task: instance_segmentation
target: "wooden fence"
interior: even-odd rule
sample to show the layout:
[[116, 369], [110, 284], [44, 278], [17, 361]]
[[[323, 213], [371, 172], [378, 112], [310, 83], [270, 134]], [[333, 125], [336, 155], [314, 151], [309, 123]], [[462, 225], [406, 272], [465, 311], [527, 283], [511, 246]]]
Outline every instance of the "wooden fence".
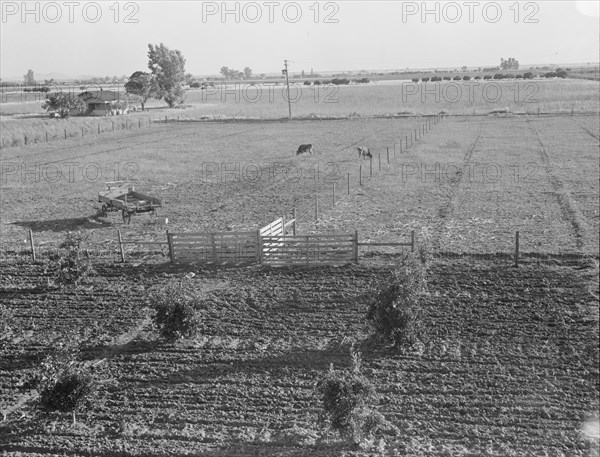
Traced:
[[315, 235], [267, 236], [261, 237], [262, 247], [261, 263], [273, 265], [306, 265], [315, 263], [322, 264], [342, 264], [350, 262], [358, 262], [358, 232], [352, 234], [336, 235]]
[[198, 263], [220, 265], [238, 265], [260, 262], [259, 237], [258, 231], [250, 232], [230, 232], [208, 233], [167, 233], [171, 263]]

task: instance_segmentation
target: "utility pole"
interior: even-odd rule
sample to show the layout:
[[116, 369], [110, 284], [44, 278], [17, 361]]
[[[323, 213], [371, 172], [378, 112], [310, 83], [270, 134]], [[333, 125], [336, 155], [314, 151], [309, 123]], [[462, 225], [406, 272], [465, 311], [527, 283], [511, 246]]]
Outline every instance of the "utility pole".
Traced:
[[291, 102], [290, 97], [289, 83], [288, 68], [288, 60], [284, 60], [284, 65], [285, 67], [283, 71], [282, 69], [282, 73], [284, 73], [286, 77], [287, 95], [288, 102], [289, 120], [292, 120]]

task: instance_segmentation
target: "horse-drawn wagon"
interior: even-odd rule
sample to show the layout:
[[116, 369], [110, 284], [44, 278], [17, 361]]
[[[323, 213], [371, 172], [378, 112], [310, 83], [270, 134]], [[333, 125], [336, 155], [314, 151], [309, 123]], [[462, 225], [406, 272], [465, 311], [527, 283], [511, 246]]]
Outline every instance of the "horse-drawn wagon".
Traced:
[[117, 211], [121, 211], [123, 220], [129, 224], [131, 220], [131, 216], [138, 213], [149, 212], [156, 217], [157, 213], [157, 208], [162, 207], [162, 203], [160, 199], [140, 193], [135, 191], [133, 185], [121, 182], [107, 182], [107, 191], [99, 192], [98, 201], [102, 203], [101, 212], [102, 217], [106, 217], [108, 212]]

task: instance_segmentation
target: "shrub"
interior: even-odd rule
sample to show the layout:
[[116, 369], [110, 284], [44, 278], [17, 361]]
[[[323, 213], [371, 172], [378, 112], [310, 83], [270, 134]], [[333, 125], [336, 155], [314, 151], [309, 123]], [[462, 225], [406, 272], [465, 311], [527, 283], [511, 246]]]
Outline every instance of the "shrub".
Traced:
[[532, 72], [527, 72], [523, 74], [523, 78], [526, 79], [533, 79], [533, 75], [534, 76]]
[[464, 77], [463, 75], [463, 79], [464, 81], [468, 81], [472, 78], [470, 76], [466, 75]]
[[401, 264], [392, 274], [390, 282], [375, 295], [369, 306], [367, 318], [371, 323], [377, 336], [392, 343], [395, 347], [410, 347], [418, 341], [422, 328], [419, 300], [426, 289], [425, 270], [422, 263], [416, 258], [412, 256], [408, 256], [403, 259]]
[[81, 406], [88, 398], [93, 390], [93, 379], [91, 375], [83, 371], [69, 367], [55, 377], [45, 381], [40, 391], [40, 404], [43, 409], [50, 411], [73, 412]]
[[57, 353], [47, 357], [36, 372], [27, 379], [23, 385], [24, 388], [35, 388], [39, 395], [37, 401], [38, 406], [45, 412], [61, 412], [66, 413], [71, 412], [75, 422], [75, 412], [89, 403], [96, 390], [96, 381], [91, 367], [98, 364], [98, 362], [79, 362], [75, 360], [75, 347], [60, 347]]
[[453, 79], [449, 76], [444, 76], [443, 79], [445, 81], [450, 81]]
[[429, 77], [425, 77], [421, 79], [421, 81], [427, 83], [425, 82], [429, 82], [430, 78]]
[[412, 78], [412, 82], [417, 83], [421, 80], [418, 78]]
[[484, 75], [483, 78], [485, 80], [491, 80], [492, 78], [492, 76], [490, 75]]
[[338, 431], [342, 438], [349, 439], [358, 444], [368, 438], [372, 438], [378, 431], [388, 427], [386, 420], [380, 413], [372, 409], [372, 404], [377, 397], [371, 382], [360, 372], [360, 353], [352, 353], [353, 365], [351, 369], [335, 371], [332, 364], [328, 372], [317, 384], [317, 391], [320, 395], [324, 410], [324, 415], [333, 430]]
[[81, 248], [81, 243], [83, 240], [83, 235], [79, 232], [68, 232], [65, 239], [60, 246], [61, 251], [51, 263], [51, 267], [55, 270], [58, 282], [61, 284], [73, 284], [76, 286], [94, 272], [88, 257], [83, 255]]
[[152, 319], [161, 336], [167, 340], [171, 341], [195, 336], [198, 330], [200, 322], [195, 309], [193, 306], [197, 299], [190, 287], [183, 280], [180, 282], [171, 281], [166, 287], [162, 287], [152, 292], [150, 296], [150, 306], [156, 311]]

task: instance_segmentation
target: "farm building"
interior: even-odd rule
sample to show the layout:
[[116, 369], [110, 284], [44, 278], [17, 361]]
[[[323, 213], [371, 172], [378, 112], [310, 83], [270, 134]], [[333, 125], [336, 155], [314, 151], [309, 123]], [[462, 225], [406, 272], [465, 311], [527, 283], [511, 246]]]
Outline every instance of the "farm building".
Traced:
[[101, 116], [121, 114], [125, 114], [127, 111], [127, 103], [123, 94], [118, 92], [99, 89], [101, 90], [85, 91], [78, 95], [87, 105], [86, 111], [88, 114]]

